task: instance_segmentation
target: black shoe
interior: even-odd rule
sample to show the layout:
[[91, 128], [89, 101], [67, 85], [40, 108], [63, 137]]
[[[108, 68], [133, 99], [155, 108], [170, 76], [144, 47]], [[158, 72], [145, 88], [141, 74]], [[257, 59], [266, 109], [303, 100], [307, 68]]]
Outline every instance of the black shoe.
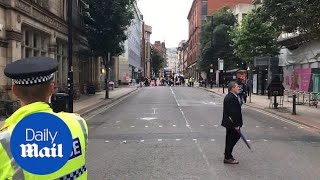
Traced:
[[239, 162], [233, 158], [229, 159], [224, 159], [224, 163], [229, 164], [239, 164]]

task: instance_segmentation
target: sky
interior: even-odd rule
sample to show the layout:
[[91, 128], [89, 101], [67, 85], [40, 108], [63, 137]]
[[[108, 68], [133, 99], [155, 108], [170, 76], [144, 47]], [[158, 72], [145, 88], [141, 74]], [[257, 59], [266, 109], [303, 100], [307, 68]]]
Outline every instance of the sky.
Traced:
[[187, 17], [193, 0], [138, 0], [138, 5], [139, 9], [143, 15], [145, 24], [152, 26], [151, 44], [158, 40], [166, 42], [166, 47], [168, 48], [177, 47], [181, 40], [188, 40], [188, 22]]

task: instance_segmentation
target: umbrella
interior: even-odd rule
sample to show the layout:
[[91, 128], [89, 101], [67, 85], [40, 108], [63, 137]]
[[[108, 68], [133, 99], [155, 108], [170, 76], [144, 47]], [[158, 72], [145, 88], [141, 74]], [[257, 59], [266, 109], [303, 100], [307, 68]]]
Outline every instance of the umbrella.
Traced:
[[238, 133], [239, 133], [241, 138], [245, 143], [250, 150], [252, 151], [252, 149], [246, 138], [241, 131], [239, 127], [239, 129], [235, 128]]

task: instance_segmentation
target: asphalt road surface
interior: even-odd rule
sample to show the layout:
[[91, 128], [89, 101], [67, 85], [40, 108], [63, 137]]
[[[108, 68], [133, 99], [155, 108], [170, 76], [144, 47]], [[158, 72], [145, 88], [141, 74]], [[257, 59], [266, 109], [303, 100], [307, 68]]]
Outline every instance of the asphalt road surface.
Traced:
[[274, 180], [312, 180], [320, 179], [320, 134], [310, 132], [307, 127], [288, 122], [284, 119], [252, 109], [248, 107], [243, 106], [244, 124], [243, 131], [246, 135], [249, 142], [253, 148], [253, 153], [248, 149], [243, 142], [239, 141], [234, 150], [234, 157], [241, 163], [237, 165], [228, 165], [223, 163], [223, 157], [225, 138], [225, 129], [221, 127], [222, 111], [222, 98], [218, 96], [196, 88], [186, 87], [145, 87], [114, 106], [93, 112], [88, 118], [89, 132], [89, 148], [87, 163], [90, 180], [104, 180], [108, 179], [117, 180], [192, 180], [202, 179], [207, 180], [255, 180], [259, 179]]

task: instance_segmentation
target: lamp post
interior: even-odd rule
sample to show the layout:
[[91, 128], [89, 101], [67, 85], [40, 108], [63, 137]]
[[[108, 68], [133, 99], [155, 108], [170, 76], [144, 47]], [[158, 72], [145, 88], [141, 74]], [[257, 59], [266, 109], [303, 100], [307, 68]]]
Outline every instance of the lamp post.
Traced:
[[221, 73], [222, 71], [222, 80], [223, 94], [225, 93], [224, 86], [225, 81], [224, 78], [224, 60], [219, 58], [218, 59], [218, 67], [220, 71]]
[[68, 23], [68, 96], [69, 94], [68, 103], [68, 110], [71, 114], [73, 111], [73, 63], [72, 65], [73, 57], [73, 36], [72, 25], [73, 27], [72, 18], [72, 0], [68, 0], [67, 2], [68, 2]]

